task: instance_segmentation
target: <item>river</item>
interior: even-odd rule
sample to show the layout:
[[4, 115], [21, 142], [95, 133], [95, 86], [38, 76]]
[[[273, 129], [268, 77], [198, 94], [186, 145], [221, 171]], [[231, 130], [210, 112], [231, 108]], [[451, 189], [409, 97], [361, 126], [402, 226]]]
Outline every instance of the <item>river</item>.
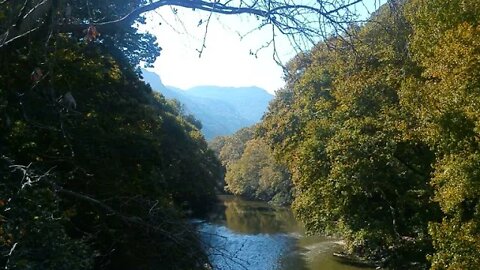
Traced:
[[266, 203], [248, 201], [232, 196], [220, 196], [218, 205], [202, 220], [197, 220], [201, 236], [215, 270], [321, 270], [365, 270], [371, 268], [363, 268], [342, 262], [331, 254], [342, 249], [338, 241], [330, 238], [314, 236], [306, 236], [303, 227], [294, 218], [290, 209], [273, 207]]

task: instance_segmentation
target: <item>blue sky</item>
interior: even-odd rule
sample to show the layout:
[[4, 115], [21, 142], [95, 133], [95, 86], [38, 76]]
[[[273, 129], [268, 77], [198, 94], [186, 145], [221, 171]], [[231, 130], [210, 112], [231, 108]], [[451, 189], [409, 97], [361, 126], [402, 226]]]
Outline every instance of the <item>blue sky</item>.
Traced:
[[[257, 86], [263, 88], [272, 94], [284, 84], [282, 77], [283, 73], [281, 67], [276, 64], [272, 56], [273, 48], [266, 48], [259, 52], [256, 58], [248, 52], [256, 50], [269, 41], [271, 34], [270, 29], [255, 31], [243, 38], [239, 36], [248, 32], [256, 26], [258, 22], [253, 16], [244, 15], [240, 16], [236, 15], [225, 16], [213, 15], [209, 25], [204, 49], [201, 58], [197, 50], [201, 49], [205, 30], [205, 24], [198, 26], [200, 19], [204, 22], [208, 19], [209, 13], [179, 8], [176, 15], [169, 7], [163, 7], [148, 15], [146, 30], [157, 36], [159, 44], [163, 49], [152, 70], [159, 74], [164, 84], [184, 89], [199, 85], [238, 86]], [[283, 62], [287, 62], [297, 53], [284, 36], [277, 39], [277, 49]], [[380, 0], [364, 0], [372, 12], [374, 6], [379, 4]]]

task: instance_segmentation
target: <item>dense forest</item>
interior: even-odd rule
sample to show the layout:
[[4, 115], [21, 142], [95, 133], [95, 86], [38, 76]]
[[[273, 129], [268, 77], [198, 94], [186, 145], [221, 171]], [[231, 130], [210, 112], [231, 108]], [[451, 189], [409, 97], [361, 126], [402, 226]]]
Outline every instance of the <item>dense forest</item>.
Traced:
[[[159, 94], [155, 94], [140, 79], [134, 68], [141, 62], [150, 63], [159, 53], [154, 37], [131, 30], [100, 38], [92, 26], [80, 35], [64, 34], [52, 34], [48, 28], [29, 37], [27, 41], [20, 39], [0, 47], [0, 267], [10, 269], [158, 269], [162, 265], [167, 269], [203, 269], [208, 262], [195, 231], [185, 220], [183, 210], [205, 206], [214, 200], [215, 192], [214, 187], [222, 173], [221, 166], [196, 126], [195, 119], [183, 116], [176, 103], [167, 101]], [[7, 31], [9, 12], [17, 12], [24, 1], [2, 1], [0, 12], [0, 32]], [[104, 9], [100, 1], [92, 1], [91, 8], [102, 12], [103, 16], [111, 16], [129, 6], [119, 3]], [[88, 10], [75, 6], [71, 20], [81, 20], [88, 15]]]
[[225, 176], [223, 181], [218, 184], [218, 190], [222, 190], [249, 199], [266, 201], [276, 205], [290, 205], [294, 194], [290, 174], [286, 166], [282, 164], [275, 159], [271, 150], [265, 140], [255, 134], [258, 127], [252, 126], [240, 130], [230, 136], [226, 136], [218, 137], [209, 143], [209, 147], [214, 151], [225, 169]]
[[312, 233], [325, 233], [345, 238], [348, 250], [383, 266], [399, 269], [478, 269], [480, 265], [480, 75], [480, 2], [476, 0], [449, 1], [439, 0], [392, 1], [378, 10], [366, 25], [349, 27], [346, 34], [332, 37], [320, 43], [308, 53], [301, 53], [289, 62], [285, 88], [278, 91], [261, 125], [259, 133], [271, 147], [276, 158], [289, 168], [296, 191], [292, 209]]

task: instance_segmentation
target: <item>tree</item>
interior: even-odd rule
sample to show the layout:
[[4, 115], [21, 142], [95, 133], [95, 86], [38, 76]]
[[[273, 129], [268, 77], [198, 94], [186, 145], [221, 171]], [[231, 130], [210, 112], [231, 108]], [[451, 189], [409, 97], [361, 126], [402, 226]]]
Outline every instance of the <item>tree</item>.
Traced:
[[434, 159], [434, 153], [415, 131], [419, 125], [418, 119], [400, 99], [406, 76], [419, 76], [419, 68], [408, 55], [407, 47], [410, 28], [402, 13], [403, 5], [395, 6], [384, 5], [365, 25], [350, 28], [344, 37], [333, 37], [319, 44], [307, 54], [300, 54], [290, 63], [287, 84], [262, 122], [263, 133], [276, 154], [289, 168], [296, 191], [293, 210], [310, 231], [338, 235], [345, 239], [350, 251], [389, 267], [401, 269], [427, 267], [426, 255], [433, 252], [432, 240], [428, 233], [428, 223], [439, 218], [438, 204], [430, 200], [433, 190], [429, 183], [430, 169]]
[[271, 150], [263, 139], [255, 134], [257, 126], [253, 126], [242, 129], [230, 136], [221, 137], [217, 138], [210, 143], [210, 147], [214, 148], [226, 171], [225, 178], [225, 190], [236, 195], [251, 199], [262, 200], [281, 205], [290, 205], [293, 195], [290, 176], [286, 167], [276, 161]]
[[478, 106], [480, 81], [479, 71], [480, 67], [480, 3], [476, 1], [423, 1], [413, 0], [408, 3], [407, 17], [412, 26], [411, 51], [413, 57], [422, 69], [420, 76], [410, 77], [403, 90], [403, 101], [420, 121], [420, 131], [424, 140], [435, 152], [436, 157], [430, 182], [435, 191], [434, 201], [439, 203], [442, 213], [442, 219], [432, 221], [429, 225], [429, 231], [432, 237], [435, 251], [430, 257], [433, 269], [476, 269], [480, 263], [480, 185], [478, 180], [480, 156], [479, 137], [480, 110]]
[[[184, 221], [183, 207], [193, 209], [195, 205], [205, 206], [214, 199], [214, 181], [220, 176], [220, 165], [191, 119], [187, 119], [177, 108], [140, 81], [127, 61], [116, 60], [105, 46], [80, 43], [65, 36], [58, 36], [54, 41], [55, 49], [45, 51], [44, 45], [21, 49], [10, 55], [3, 55], [6, 63], [0, 67], [0, 122], [2, 126], [0, 133], [0, 207], [1, 211], [0, 238], [1, 264], [3, 268], [70, 269], [157, 269], [160, 264], [179, 269], [201, 269], [208, 260], [192, 227]], [[39, 59], [53, 60], [48, 65], [35, 68]], [[66, 89], [77, 106], [65, 102]], [[45, 72], [41, 77], [36, 73]]]

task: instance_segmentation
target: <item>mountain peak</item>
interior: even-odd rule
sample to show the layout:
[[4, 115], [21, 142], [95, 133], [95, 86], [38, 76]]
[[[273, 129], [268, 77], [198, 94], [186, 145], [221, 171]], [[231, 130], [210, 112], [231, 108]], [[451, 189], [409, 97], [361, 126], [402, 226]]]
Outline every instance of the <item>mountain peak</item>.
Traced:
[[152, 72], [142, 70], [144, 75], [144, 81], [150, 84], [153, 90], [160, 92], [167, 98], [174, 98], [184, 104], [186, 112], [194, 115], [197, 119], [201, 121], [203, 126], [202, 131], [207, 140], [212, 139], [217, 136], [229, 135], [244, 127], [250, 126], [260, 121], [262, 116], [267, 109], [269, 102], [273, 99], [273, 95], [269, 94], [266, 90], [255, 86], [247, 87], [229, 87], [210, 85], [198, 86], [190, 88], [184, 91], [174, 87], [165, 87], [161, 81], [160, 76]]

